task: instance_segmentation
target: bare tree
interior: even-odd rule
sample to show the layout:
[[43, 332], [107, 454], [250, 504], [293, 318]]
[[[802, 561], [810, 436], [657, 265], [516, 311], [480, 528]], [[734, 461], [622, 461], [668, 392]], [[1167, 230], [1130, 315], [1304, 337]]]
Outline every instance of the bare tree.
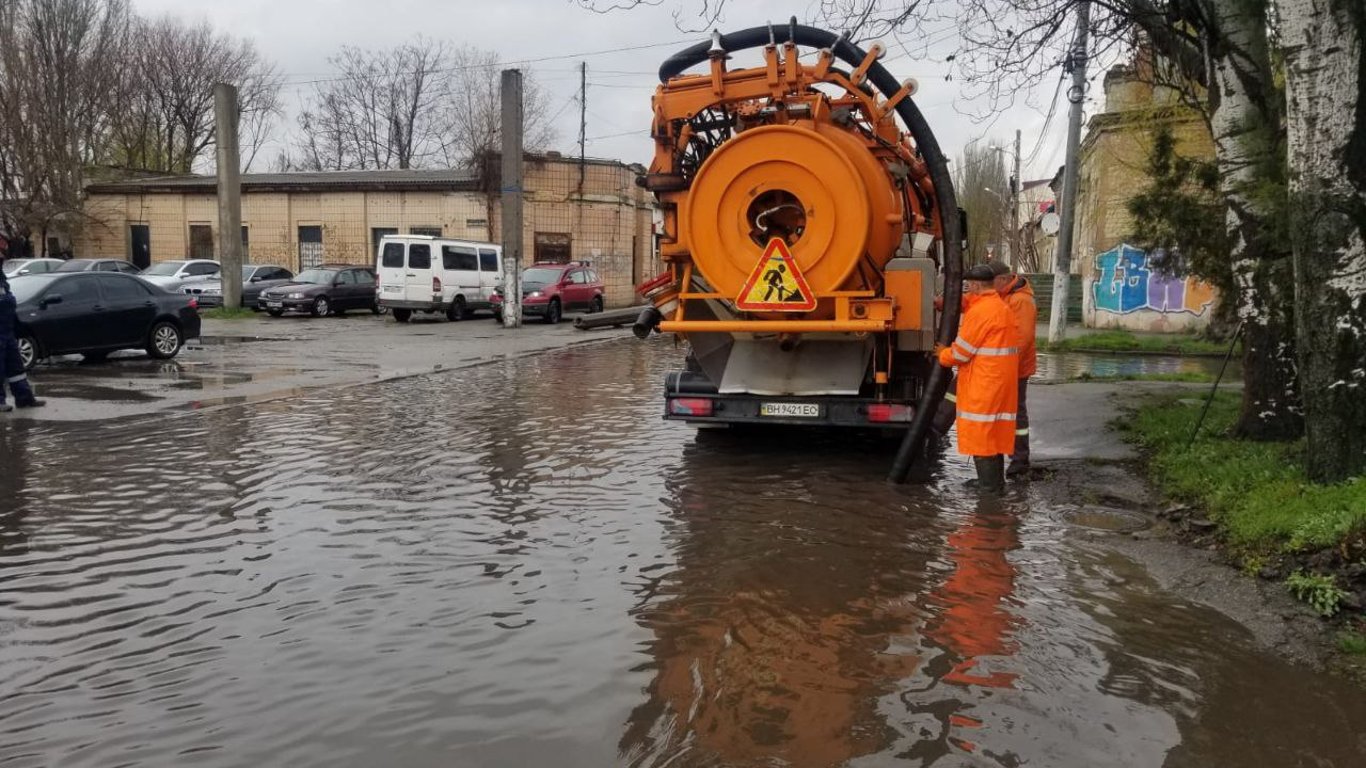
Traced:
[[419, 167], [441, 156], [445, 142], [444, 104], [452, 58], [448, 44], [420, 38], [415, 42], [392, 48], [369, 51], [347, 46], [328, 61], [342, 72], [339, 77], [315, 84], [313, 97], [298, 119], [303, 138], [299, 147], [305, 166], [320, 169], [378, 169]]
[[[497, 54], [468, 46], [456, 49], [452, 74], [447, 84], [446, 117], [449, 127], [442, 157], [448, 165], [474, 167], [481, 159], [501, 147], [500, 78], [501, 62]], [[524, 122], [523, 146], [530, 150], [538, 150], [550, 144], [556, 137], [550, 121], [548, 92], [528, 73], [523, 82]]]
[[116, 90], [118, 64], [131, 17], [125, 0], [18, 0], [0, 5], [0, 139], [0, 214], [6, 234], [19, 242], [37, 233], [44, 249], [47, 231], [61, 219], [72, 229], [79, 225], [84, 168], [98, 158], [109, 115], [109, 95]]
[[[482, 157], [498, 148], [500, 123], [499, 58], [494, 53], [467, 46], [455, 48], [439, 41], [421, 40], [398, 48], [369, 51], [348, 47], [330, 61], [341, 70], [341, 76], [316, 84], [313, 96], [299, 117], [300, 138], [295, 149], [301, 159], [278, 161], [290, 166], [321, 170], [405, 168], [435, 165], [476, 167]], [[538, 148], [553, 139], [544, 91], [528, 76], [525, 87], [526, 147]]]
[[274, 121], [280, 113], [280, 79], [273, 66], [264, 61], [251, 42], [215, 32], [207, 23], [188, 25], [170, 16], [151, 21], [137, 21], [131, 37], [114, 106], [115, 116], [111, 126], [108, 165], [123, 169], [169, 173], [187, 173], [211, 158], [215, 132], [213, 117], [213, 87], [216, 82], [230, 82], [238, 87], [243, 126], [245, 164], [249, 166], [265, 140]]
[[964, 257], [971, 263], [986, 261], [989, 247], [996, 246], [995, 256], [1000, 257], [1002, 243], [1009, 241], [1009, 220], [1008, 178], [1004, 160], [1000, 152], [978, 143], [967, 145], [954, 170], [954, 182], [958, 201], [968, 218], [967, 240], [969, 245]]

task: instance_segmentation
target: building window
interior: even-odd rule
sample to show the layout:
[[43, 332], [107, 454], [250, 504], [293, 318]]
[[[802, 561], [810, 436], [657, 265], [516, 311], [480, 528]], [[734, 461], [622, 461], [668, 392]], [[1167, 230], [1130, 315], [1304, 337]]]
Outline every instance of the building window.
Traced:
[[299, 262], [301, 270], [318, 267], [324, 262], [322, 227], [318, 225], [309, 225], [297, 227], [298, 236]]
[[189, 257], [193, 259], [214, 259], [214, 251], [213, 234], [211, 224], [189, 224], [189, 238], [190, 242]]
[[380, 245], [383, 237], [393, 235], [397, 235], [400, 231], [395, 227], [375, 227], [371, 229], [372, 249], [377, 255], [380, 251]]
[[534, 261], [540, 263], [568, 263], [572, 257], [572, 239], [569, 233], [553, 233], [535, 232], [534, 237]]
[[249, 236], [249, 227], [244, 224], [241, 228], [242, 258], [244, 263], [249, 262], [250, 249], [249, 248], [250, 243]]
[[409, 233], [415, 235], [438, 237], [442, 236], [442, 226], [428, 226], [409, 226]]

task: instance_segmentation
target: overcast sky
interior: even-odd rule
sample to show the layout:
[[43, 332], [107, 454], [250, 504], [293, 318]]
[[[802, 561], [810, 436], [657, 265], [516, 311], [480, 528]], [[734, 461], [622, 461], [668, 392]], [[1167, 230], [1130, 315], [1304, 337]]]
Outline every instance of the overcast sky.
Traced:
[[[192, 21], [207, 19], [220, 29], [252, 40], [285, 77], [284, 100], [289, 111], [276, 131], [285, 140], [295, 129], [296, 108], [313, 87], [307, 82], [336, 74], [327, 61], [343, 44], [372, 48], [397, 44], [418, 34], [496, 51], [506, 62], [563, 57], [522, 65], [550, 90], [559, 150], [577, 152], [579, 61], [588, 63], [587, 130], [589, 155], [647, 164], [653, 150], [648, 135], [651, 93], [658, 79], [652, 74], [665, 57], [706, 35], [680, 31], [672, 13], [696, 7], [687, 0], [664, 0], [659, 7], [646, 6], [602, 15], [584, 9], [570, 0], [495, 0], [477, 3], [466, 0], [233, 0], [132, 0], [144, 15], [172, 14]], [[990, 124], [977, 123], [965, 115], [978, 105], [963, 102], [958, 81], [944, 81], [948, 66], [942, 61], [957, 45], [951, 29], [933, 35], [929, 59], [910, 58], [890, 41], [886, 65], [898, 79], [915, 77], [921, 86], [917, 99], [945, 151], [953, 158], [972, 140], [1011, 142], [1015, 128], [1023, 130], [1024, 178], [1050, 177], [1062, 161], [1066, 105], [1063, 98], [1045, 136], [1040, 137], [1055, 81], [1047, 82], [1047, 92], [1031, 95], [1037, 108], [1022, 104], [997, 116]], [[794, 13], [806, 21], [806, 4], [768, 0], [731, 0], [720, 28], [725, 32], [785, 19]], [[264, 150], [252, 170], [262, 170], [283, 145]], [[628, 47], [636, 50], [600, 53]]]

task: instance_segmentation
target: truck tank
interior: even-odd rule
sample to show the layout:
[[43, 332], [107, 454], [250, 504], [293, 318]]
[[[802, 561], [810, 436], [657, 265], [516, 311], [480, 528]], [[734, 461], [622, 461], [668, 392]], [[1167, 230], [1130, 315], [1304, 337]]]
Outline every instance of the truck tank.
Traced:
[[[756, 423], [905, 430], [892, 479], [903, 479], [947, 383], [947, 373], [932, 360], [935, 345], [949, 343], [956, 331], [961, 283], [961, 222], [946, 162], [915, 100], [915, 80], [897, 81], [880, 62], [885, 50], [877, 43], [867, 51], [828, 31], [797, 24], [761, 27], [713, 37], [670, 58], [660, 67], [660, 85], [653, 96], [654, 159], [640, 183], [656, 195], [664, 219], [659, 252], [669, 271], [638, 287], [650, 304], [635, 325], [636, 335], [673, 334], [689, 346], [687, 367], [666, 377], [665, 417], [701, 424]], [[731, 68], [732, 55], [747, 51], [756, 62], [750, 68]], [[933, 298], [942, 288], [945, 312], [935, 312]]]

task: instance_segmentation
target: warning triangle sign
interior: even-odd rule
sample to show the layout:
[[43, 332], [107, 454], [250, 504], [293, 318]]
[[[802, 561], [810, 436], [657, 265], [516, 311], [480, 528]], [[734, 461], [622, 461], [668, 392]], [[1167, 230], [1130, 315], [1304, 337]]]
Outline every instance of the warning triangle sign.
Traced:
[[768, 242], [762, 257], [745, 283], [736, 302], [737, 310], [750, 311], [803, 312], [814, 310], [817, 302], [784, 241], [775, 236]]

